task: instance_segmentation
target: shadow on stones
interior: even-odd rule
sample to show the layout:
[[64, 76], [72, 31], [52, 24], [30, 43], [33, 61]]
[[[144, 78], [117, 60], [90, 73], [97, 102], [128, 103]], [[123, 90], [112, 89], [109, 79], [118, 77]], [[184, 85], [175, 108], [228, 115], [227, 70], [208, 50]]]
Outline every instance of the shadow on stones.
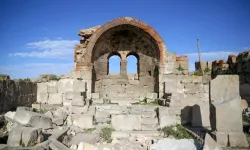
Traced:
[[187, 126], [191, 126], [192, 124], [191, 125], [192, 113], [192, 106], [187, 106], [181, 110], [181, 124]]

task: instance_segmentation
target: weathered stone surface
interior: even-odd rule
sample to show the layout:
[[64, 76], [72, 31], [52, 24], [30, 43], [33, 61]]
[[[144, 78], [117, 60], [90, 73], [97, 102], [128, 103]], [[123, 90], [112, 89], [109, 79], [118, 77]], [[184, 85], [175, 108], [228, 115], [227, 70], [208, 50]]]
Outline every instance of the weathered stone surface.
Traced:
[[68, 144], [71, 145], [76, 144], [77, 146], [80, 142], [84, 142], [88, 143], [93, 144], [97, 143], [100, 139], [100, 136], [98, 134], [88, 133], [79, 133], [71, 139]]
[[72, 119], [73, 119], [73, 123], [74, 125], [84, 129], [87, 128], [93, 128], [93, 116], [91, 115], [74, 115]]
[[40, 133], [42, 132], [35, 128], [25, 127], [24, 127], [20, 130], [22, 130], [22, 142], [26, 147], [30, 145], [29, 144], [37, 142], [38, 137], [39, 133]]
[[19, 128], [15, 128], [11, 130], [8, 137], [7, 145], [12, 146], [20, 146], [20, 144], [22, 136], [22, 132]]
[[210, 118], [209, 120], [210, 113], [210, 109], [209, 104], [208, 102], [204, 102], [193, 106], [192, 111], [192, 126], [197, 127], [210, 127]]
[[49, 145], [50, 149], [55, 150], [70, 150], [70, 149], [60, 142], [55, 139], [51, 138], [50, 141], [51, 139], [51, 143]]
[[153, 100], [157, 99], [158, 95], [157, 93], [147, 93], [146, 98], [149, 99]]
[[[72, 106], [71, 109], [72, 113], [77, 114], [81, 114], [86, 113], [91, 111], [88, 111], [88, 106], [85, 105], [84, 107], [80, 106]], [[90, 113], [89, 112], [89, 114], [90, 114]]]
[[175, 76], [170, 76], [170, 75], [166, 77], [165, 80], [165, 84], [164, 82], [165, 87], [165, 91], [163, 92], [168, 93], [176, 93], [177, 91], [177, 86], [178, 82]]
[[9, 150], [8, 145], [4, 144], [0, 144], [0, 150], [8, 150], [8, 148]]
[[65, 120], [61, 117], [56, 117], [52, 118], [52, 120], [53, 124], [59, 125], [57, 126], [63, 125], [64, 121]]
[[111, 135], [112, 139], [117, 138], [115, 139], [120, 139], [129, 138], [129, 136], [130, 136], [128, 132], [120, 131], [114, 131], [114, 133], [113, 131]]
[[91, 144], [83, 142], [82, 142], [78, 145], [78, 149], [76, 150], [98, 150], [98, 147], [95, 146]]
[[[212, 124], [214, 124], [217, 126], [212, 128], [216, 128], [219, 131], [242, 131], [242, 115], [241, 104], [241, 100], [240, 98], [236, 98], [229, 101], [225, 101], [221, 103], [220, 102], [214, 103], [213, 104], [215, 117], [215, 120], [212, 121]], [[228, 119], [228, 116], [230, 116], [230, 119]]]
[[228, 134], [224, 132], [221, 132], [217, 131], [216, 134], [216, 139], [217, 143], [223, 147], [227, 147], [228, 145]]
[[179, 116], [173, 115], [170, 113], [168, 112], [171, 111], [168, 107], [159, 107], [158, 111], [159, 117], [159, 123], [161, 128], [166, 126], [170, 126], [171, 125], [180, 123], [180, 119]]
[[168, 148], [166, 149], [181, 150], [196, 150], [196, 147], [194, 143], [194, 140], [188, 139], [183, 139], [179, 140], [173, 139], [162, 139], [157, 142], [149, 146], [149, 150], [162, 150]]
[[44, 129], [51, 128], [52, 126], [52, 122], [50, 118], [42, 114], [37, 113], [29, 111], [22, 110], [18, 110], [15, 115], [14, 120], [19, 123], [25, 126], [30, 126], [38, 128], [42, 128]]
[[156, 118], [142, 118], [142, 124], [150, 125], [154, 125], [158, 123], [158, 119]]
[[48, 93], [57, 93], [58, 92], [57, 87], [58, 86], [48, 86]]
[[141, 116], [139, 115], [112, 115], [111, 117], [112, 127], [113, 125], [114, 129], [119, 130], [140, 130], [141, 128]]
[[245, 148], [249, 147], [249, 144], [246, 139], [246, 135], [242, 132], [230, 132], [229, 135], [229, 143], [230, 147], [242, 147], [240, 148], [245, 147]]
[[97, 109], [95, 116], [97, 118], [109, 118], [110, 116], [109, 112], [105, 111], [98, 111]]
[[70, 91], [74, 91], [73, 82], [74, 84], [74, 79], [62, 79], [58, 81], [58, 93], [65, 93]]
[[32, 143], [38, 142], [37, 141], [39, 134], [41, 134], [41, 131], [38, 129], [30, 127], [15, 127], [17, 128], [13, 128], [10, 132], [7, 143], [10, 146], [18, 146], [23, 145], [27, 147], [28, 146]]
[[5, 114], [4, 115], [5, 120], [7, 120], [9, 122], [13, 122], [14, 117], [16, 113], [17, 112], [12, 112], [10, 111]]
[[190, 84], [185, 84], [184, 88], [185, 87], [184, 91], [185, 89], [185, 93], [195, 94], [200, 92], [202, 89], [203, 85], [202, 84], [198, 84], [188, 83]]
[[212, 102], [216, 102], [229, 101], [233, 99], [238, 98], [240, 94], [239, 91], [239, 76], [237, 75], [218, 75], [215, 79], [211, 80], [210, 85], [211, 92], [210, 90], [211, 100]]
[[47, 83], [37, 83], [37, 93], [48, 93], [48, 87]]
[[73, 85], [73, 90], [76, 92], [85, 92], [86, 90], [86, 82], [81, 80], [74, 80]]
[[91, 98], [94, 99], [99, 99], [100, 98], [100, 94], [98, 93], [91, 93]]
[[218, 145], [214, 139], [208, 134], [206, 134], [205, 137], [204, 144], [204, 148], [202, 149], [207, 150], [221, 150], [223, 149], [219, 146], [221, 145]]
[[58, 105], [62, 104], [63, 100], [62, 98], [62, 94], [58, 93], [50, 93], [49, 95], [48, 104], [53, 104], [51, 105], [55, 104], [59, 104]]
[[84, 106], [85, 104], [84, 97], [80, 94], [76, 93], [73, 95], [72, 104], [71, 102], [72, 106]]
[[32, 109], [39, 110], [41, 109], [41, 105], [39, 104], [32, 104]]
[[48, 103], [49, 94], [47, 93], [43, 93], [39, 92], [41, 93], [37, 93], [37, 102], [44, 103]]

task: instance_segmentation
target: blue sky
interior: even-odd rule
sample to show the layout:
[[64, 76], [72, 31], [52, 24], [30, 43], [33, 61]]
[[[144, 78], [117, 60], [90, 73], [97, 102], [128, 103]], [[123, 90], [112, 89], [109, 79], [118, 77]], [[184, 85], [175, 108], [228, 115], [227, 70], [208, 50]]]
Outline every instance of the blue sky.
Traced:
[[106, 1], [90, 0], [89, 1], [81, 0], [0, 0], [0, 34], [0, 49], [1, 53], [0, 58], [0, 73], [5, 73], [10, 74], [12, 78], [33, 78], [43, 73], [66, 74], [73, 70], [74, 66], [73, 61], [73, 48], [80, 38], [77, 34], [78, 30], [98, 25], [102, 25], [106, 22], [122, 16], [131, 16], [143, 21], [154, 27], [164, 40], [169, 52], [176, 52], [178, 55], [185, 54], [189, 56], [190, 64], [190, 71], [194, 68], [193, 64], [197, 57], [196, 39], [199, 38], [200, 42], [203, 60], [226, 59], [228, 54], [232, 53], [236, 54], [245, 50], [250, 49], [250, 0], [165, 0], [128, 0], [124, 1], [110, 0]]

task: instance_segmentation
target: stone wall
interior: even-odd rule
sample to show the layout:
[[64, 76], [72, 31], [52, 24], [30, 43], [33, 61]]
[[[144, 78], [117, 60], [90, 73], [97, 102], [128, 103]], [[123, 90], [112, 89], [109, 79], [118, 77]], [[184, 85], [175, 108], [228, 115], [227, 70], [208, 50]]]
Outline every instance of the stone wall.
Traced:
[[[161, 79], [164, 83], [164, 99], [166, 99], [166, 105], [170, 107], [171, 108], [175, 108], [176, 110], [181, 112], [181, 120], [182, 124], [191, 124], [192, 122], [192, 112], [193, 106], [198, 105], [204, 105], [209, 106], [209, 83], [210, 79], [204, 78], [206, 77], [191, 75], [165, 75], [163, 79]], [[209, 127], [208, 123], [204, 123], [202, 124]]]
[[87, 96], [86, 93], [87, 93], [86, 82], [82, 81], [83, 80], [69, 79], [61, 79], [58, 81], [51, 81], [47, 82], [37, 83], [37, 102], [39, 103], [57, 105], [61, 105], [68, 106], [66, 105], [80, 106], [84, 106], [86, 102], [85, 100]]
[[30, 82], [31, 81], [17, 80], [13, 80], [8, 79], [4, 80], [0, 80], [0, 112], [5, 112], [14, 109], [18, 106], [31, 106], [32, 103], [36, 101], [36, 95], [37, 93], [36, 86], [37, 88], [36, 83]]
[[160, 98], [163, 97], [164, 93], [164, 86], [165, 78], [167, 81], [168, 76], [182, 75], [186, 75], [190, 74], [188, 72], [189, 65], [188, 67], [188, 57], [186, 56], [176, 56], [176, 54], [175, 53], [165, 52], [165, 54], [164, 65], [160, 65], [159, 74], [159, 96]]

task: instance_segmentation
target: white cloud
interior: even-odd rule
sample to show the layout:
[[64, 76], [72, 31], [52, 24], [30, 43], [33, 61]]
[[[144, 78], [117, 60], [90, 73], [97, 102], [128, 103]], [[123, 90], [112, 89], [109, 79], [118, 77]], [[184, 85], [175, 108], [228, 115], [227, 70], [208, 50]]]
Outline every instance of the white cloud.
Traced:
[[39, 77], [39, 74], [57, 74], [55, 75], [69, 74], [72, 70], [73, 72], [74, 67], [73, 63], [25, 63], [27, 64], [14, 65], [0, 66], [0, 73], [8, 74], [12, 77], [10, 78], [35, 78]]
[[18, 52], [9, 54], [9, 56], [27, 57], [44, 58], [58, 58], [62, 59], [73, 58], [74, 46], [76, 44], [80, 42], [76, 40], [65, 40], [61, 39], [53, 40], [46, 39], [46, 40], [35, 42], [28, 43], [27, 46], [32, 49], [34, 50], [30, 52]]
[[[238, 53], [238, 52], [222, 51], [219, 51], [215, 52], [202, 52], [201, 55], [201, 61], [206, 61], [223, 60], [227, 60], [228, 56], [228, 55], [232, 54], [237, 55]], [[198, 59], [198, 53], [190, 53], [188, 54], [184, 54], [182, 55], [187, 55], [189, 59], [189, 71], [194, 71], [195, 69], [195, 61], [198, 61], [199, 57]]]

